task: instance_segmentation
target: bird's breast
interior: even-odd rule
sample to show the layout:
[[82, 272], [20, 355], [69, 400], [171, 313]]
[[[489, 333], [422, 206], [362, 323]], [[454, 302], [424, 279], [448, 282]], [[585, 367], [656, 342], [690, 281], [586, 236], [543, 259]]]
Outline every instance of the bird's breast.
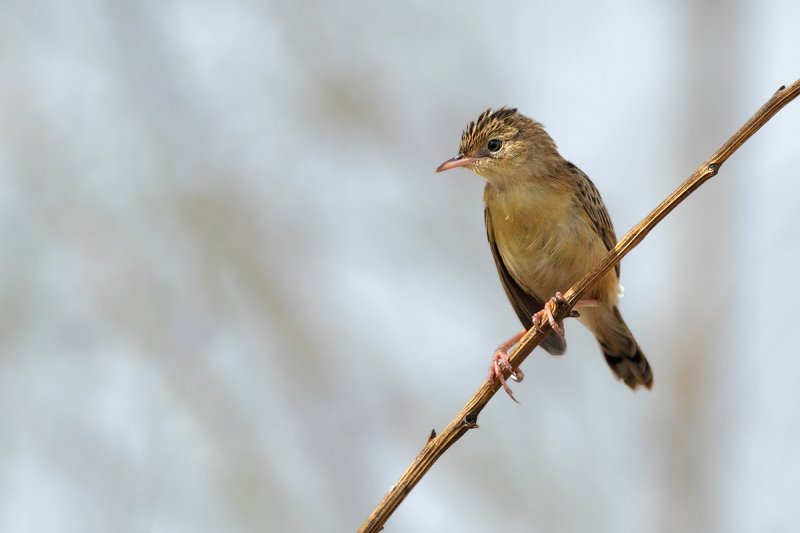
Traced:
[[[558, 291], [564, 292], [594, 266], [608, 252], [585, 212], [575, 201], [575, 194], [569, 190], [531, 188], [497, 194], [486, 193], [485, 200], [490, 213], [498, 250], [505, 264], [518, 283], [542, 301], [546, 301]], [[612, 269], [593, 289], [592, 294], [585, 297], [611, 301], [615, 301], [619, 283]]]

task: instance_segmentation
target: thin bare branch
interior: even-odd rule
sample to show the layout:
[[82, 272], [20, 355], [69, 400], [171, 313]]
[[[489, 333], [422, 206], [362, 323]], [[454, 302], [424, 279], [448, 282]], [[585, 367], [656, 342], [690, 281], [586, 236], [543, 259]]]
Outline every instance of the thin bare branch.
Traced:
[[[566, 318], [586, 290], [630, 251], [665, 217], [680, 203], [702, 184], [717, 174], [720, 168], [734, 152], [779, 111], [800, 93], [800, 79], [788, 87], [782, 87], [731, 137], [682, 184], [638, 224], [625, 235], [594, 269], [587, 274], [564, 294], [567, 304], [557, 306], [555, 315], [558, 320]], [[470, 429], [477, 428], [477, 417], [500, 387], [498, 383], [485, 381], [482, 385], [438, 436], [432, 435], [418, 455], [358, 530], [362, 533], [373, 533], [381, 530], [383, 525], [408, 494], [441, 455]], [[531, 328], [508, 356], [512, 368], [517, 368], [551, 330], [546, 320], [541, 329]], [[506, 370], [505, 377], [510, 376], [510, 371]]]

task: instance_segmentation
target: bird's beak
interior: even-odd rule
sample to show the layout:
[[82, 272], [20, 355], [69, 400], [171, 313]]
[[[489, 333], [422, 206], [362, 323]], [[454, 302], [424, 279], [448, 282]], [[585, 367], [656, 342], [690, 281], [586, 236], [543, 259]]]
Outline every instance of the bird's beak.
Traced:
[[459, 154], [441, 164], [436, 170], [437, 173], [459, 167], [467, 167], [471, 165], [476, 162], [476, 158], [471, 157], [467, 157], [463, 154]]

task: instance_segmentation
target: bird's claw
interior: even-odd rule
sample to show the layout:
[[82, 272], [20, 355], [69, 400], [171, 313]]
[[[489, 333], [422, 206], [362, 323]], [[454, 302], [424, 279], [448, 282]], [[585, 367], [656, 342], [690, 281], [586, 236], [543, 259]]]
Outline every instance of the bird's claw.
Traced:
[[499, 381], [504, 390], [515, 402], [520, 403], [515, 397], [512, 390], [508, 385], [504, 373], [505, 369], [512, 371], [509, 377], [515, 381], [520, 382], [524, 379], [524, 374], [520, 368], [513, 369], [510, 364], [508, 355], [505, 350], [500, 347], [495, 352], [493, 356], [489, 371], [489, 381], [493, 383], [495, 380]]
[[504, 374], [505, 369], [511, 372], [510, 377], [518, 382], [523, 381], [524, 375], [521, 369], [513, 369], [509, 361], [509, 357], [507, 351], [518, 342], [525, 334], [527, 330], [523, 329], [498, 347], [493, 356], [489, 371], [488, 382], [493, 383], [498, 380], [505, 391], [514, 401], [518, 403], [506, 381]]
[[556, 292], [555, 296], [550, 299], [544, 306], [542, 310], [533, 315], [532, 320], [537, 329], [540, 329], [544, 319], [546, 318], [553, 331], [563, 338], [564, 335], [563, 322], [556, 320], [554, 314], [558, 305], [567, 305], [567, 303], [561, 292]]

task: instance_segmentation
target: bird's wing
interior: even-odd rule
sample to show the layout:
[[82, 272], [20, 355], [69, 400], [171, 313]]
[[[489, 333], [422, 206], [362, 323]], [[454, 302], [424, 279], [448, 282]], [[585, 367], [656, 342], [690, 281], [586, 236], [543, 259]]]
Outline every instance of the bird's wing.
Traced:
[[[605, 245], [607, 250], [611, 250], [617, 242], [617, 240], [611, 220], [598, 189], [596, 187], [586, 174], [573, 164], [569, 163], [572, 170], [575, 173], [580, 203], [585, 210], [597, 233], [601, 238]], [[618, 278], [620, 274], [620, 265], [618, 262], [614, 267]]]
[[[543, 309], [543, 303], [524, 289], [514, 278], [506, 266], [499, 251], [494, 235], [490, 212], [487, 206], [484, 213], [488, 240], [491, 248], [495, 264], [505, 292], [523, 326], [527, 329], [532, 328], [532, 318], [535, 313]], [[566, 349], [566, 342], [563, 338], [552, 332], [542, 341], [541, 346], [550, 353], [554, 355], [563, 354]]]

